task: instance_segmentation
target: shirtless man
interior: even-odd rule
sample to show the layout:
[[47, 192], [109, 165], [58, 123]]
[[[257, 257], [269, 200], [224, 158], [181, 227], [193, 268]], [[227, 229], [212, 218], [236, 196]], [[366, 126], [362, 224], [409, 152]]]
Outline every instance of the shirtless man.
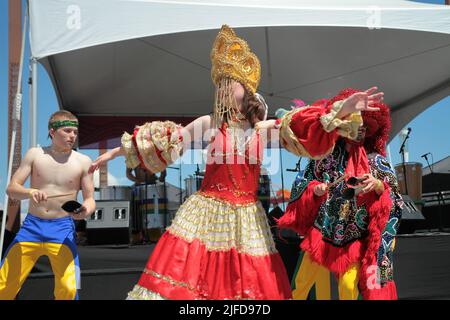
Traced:
[[[55, 299], [78, 299], [77, 284], [79, 280], [79, 270], [75, 228], [73, 219], [78, 220], [87, 218], [95, 209], [93, 177], [88, 172], [91, 162], [90, 158], [72, 150], [78, 134], [78, 119], [68, 111], [57, 111], [49, 119], [49, 135], [52, 140], [51, 146], [42, 148], [31, 148], [26, 154], [19, 167], [11, 179], [7, 192], [10, 198], [18, 200], [30, 199], [29, 206], [29, 213], [17, 235], [9, 247], [1, 264], [0, 275], [0, 299], [14, 299], [26, 278], [39, 257], [43, 255], [48, 255], [55, 277]], [[81, 188], [84, 201], [78, 213], [68, 213], [60, 207], [67, 201], [77, 199], [77, 193]], [[25, 188], [24, 183], [31, 175], [30, 188]]]

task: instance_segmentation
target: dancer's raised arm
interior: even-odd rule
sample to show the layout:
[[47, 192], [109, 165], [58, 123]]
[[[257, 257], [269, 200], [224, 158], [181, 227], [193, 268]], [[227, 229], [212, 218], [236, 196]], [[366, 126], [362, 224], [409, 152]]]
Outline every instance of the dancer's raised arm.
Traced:
[[169, 165], [178, 159], [184, 151], [190, 147], [191, 142], [198, 140], [202, 140], [205, 132], [211, 127], [211, 116], [205, 115], [194, 120], [185, 127], [178, 125], [171, 121], [155, 121], [146, 123], [141, 126], [137, 126], [132, 134], [124, 133], [121, 139], [121, 146], [111, 150], [98, 157], [92, 164], [90, 168], [90, 172], [97, 170], [99, 166], [119, 156], [124, 156], [128, 168], [134, 168], [140, 165], [149, 171], [155, 173], [162, 171]]
[[[345, 99], [340, 99], [336, 97], [330, 100], [321, 100], [309, 106], [299, 107], [286, 112], [281, 118], [274, 120], [261, 121], [257, 123], [256, 128], [266, 131], [266, 135], [269, 140], [273, 141], [280, 138], [281, 145], [289, 151], [299, 156], [305, 156], [314, 159], [320, 159], [327, 155], [331, 152], [338, 137], [345, 137], [355, 141], [358, 133], [358, 129], [362, 124], [361, 112], [366, 111], [375, 112], [379, 110], [372, 105], [382, 101], [384, 93], [380, 92], [376, 93], [377, 87], [373, 87], [365, 91], [356, 93]], [[279, 132], [273, 131], [279, 128]]]

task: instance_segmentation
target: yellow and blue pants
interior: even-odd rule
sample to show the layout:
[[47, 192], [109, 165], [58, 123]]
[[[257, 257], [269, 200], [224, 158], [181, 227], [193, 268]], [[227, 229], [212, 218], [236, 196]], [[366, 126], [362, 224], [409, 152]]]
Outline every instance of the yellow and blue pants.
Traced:
[[[293, 299], [298, 300], [304, 300], [308, 299], [317, 300], [331, 300], [330, 272], [327, 268], [313, 262], [308, 252], [302, 252], [298, 262], [298, 266], [293, 278], [292, 284], [293, 292], [292, 290]], [[352, 264], [345, 273], [339, 275], [338, 281], [339, 300], [354, 300], [361, 299], [358, 288], [358, 282], [359, 264]]]
[[[327, 268], [312, 261], [309, 253], [301, 251], [291, 284], [293, 299], [298, 300], [331, 300], [330, 272]], [[338, 275], [338, 284], [339, 300], [362, 300], [362, 296], [359, 292], [358, 287], [360, 264], [356, 263], [351, 265], [344, 273]], [[394, 237], [392, 245], [392, 250], [395, 250], [396, 240]]]
[[0, 300], [10, 300], [15, 298], [33, 267], [40, 256], [44, 255], [48, 256], [55, 278], [55, 282], [54, 295], [56, 300], [71, 300], [78, 299], [78, 294], [77, 290], [79, 283], [79, 264], [77, 251], [75, 226], [72, 217], [67, 217], [52, 219], [42, 219], [28, 214], [25, 219], [21, 228], [13, 241], [6, 251], [0, 267]]
[[[304, 300], [308, 299], [313, 300], [331, 300], [330, 272], [327, 268], [312, 261], [309, 253], [301, 251], [291, 284], [293, 299], [298, 300]], [[344, 273], [338, 275], [338, 284], [339, 300], [363, 300], [358, 288], [360, 263], [356, 263], [351, 265]], [[396, 240], [394, 237], [392, 245], [392, 250], [395, 250]]]

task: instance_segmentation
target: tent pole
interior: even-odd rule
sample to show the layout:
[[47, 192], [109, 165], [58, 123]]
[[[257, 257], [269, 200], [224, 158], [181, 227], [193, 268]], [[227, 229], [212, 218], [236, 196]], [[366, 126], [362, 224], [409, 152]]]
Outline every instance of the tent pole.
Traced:
[[[20, 129], [21, 131], [21, 121], [22, 99], [22, 80], [23, 66], [24, 50], [26, 38], [27, 23], [28, 17], [28, 10], [24, 16], [22, 36], [21, 49], [17, 82], [17, 90], [15, 95], [13, 105], [12, 120], [12, 127], [11, 142], [9, 151], [8, 168], [6, 184], [7, 186], [10, 182], [11, 178], [13, 169], [13, 162], [14, 158], [17, 134]], [[0, 260], [3, 254], [4, 234], [5, 236], [6, 221], [8, 214], [8, 208], [9, 196], [5, 191], [4, 206], [3, 214], [1, 218], [0, 229]]]

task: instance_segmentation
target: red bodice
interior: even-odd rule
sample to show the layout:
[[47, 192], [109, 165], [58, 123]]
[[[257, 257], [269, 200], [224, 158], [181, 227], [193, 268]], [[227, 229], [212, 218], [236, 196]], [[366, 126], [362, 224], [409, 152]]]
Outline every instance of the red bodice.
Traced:
[[234, 139], [232, 134], [226, 130], [226, 126], [222, 126], [208, 147], [208, 157], [204, 179], [202, 183], [200, 191], [203, 195], [221, 199], [234, 204], [244, 204], [256, 202], [258, 185], [263, 148], [261, 144], [259, 132], [254, 130], [253, 134], [246, 137], [242, 133], [240, 139]]

